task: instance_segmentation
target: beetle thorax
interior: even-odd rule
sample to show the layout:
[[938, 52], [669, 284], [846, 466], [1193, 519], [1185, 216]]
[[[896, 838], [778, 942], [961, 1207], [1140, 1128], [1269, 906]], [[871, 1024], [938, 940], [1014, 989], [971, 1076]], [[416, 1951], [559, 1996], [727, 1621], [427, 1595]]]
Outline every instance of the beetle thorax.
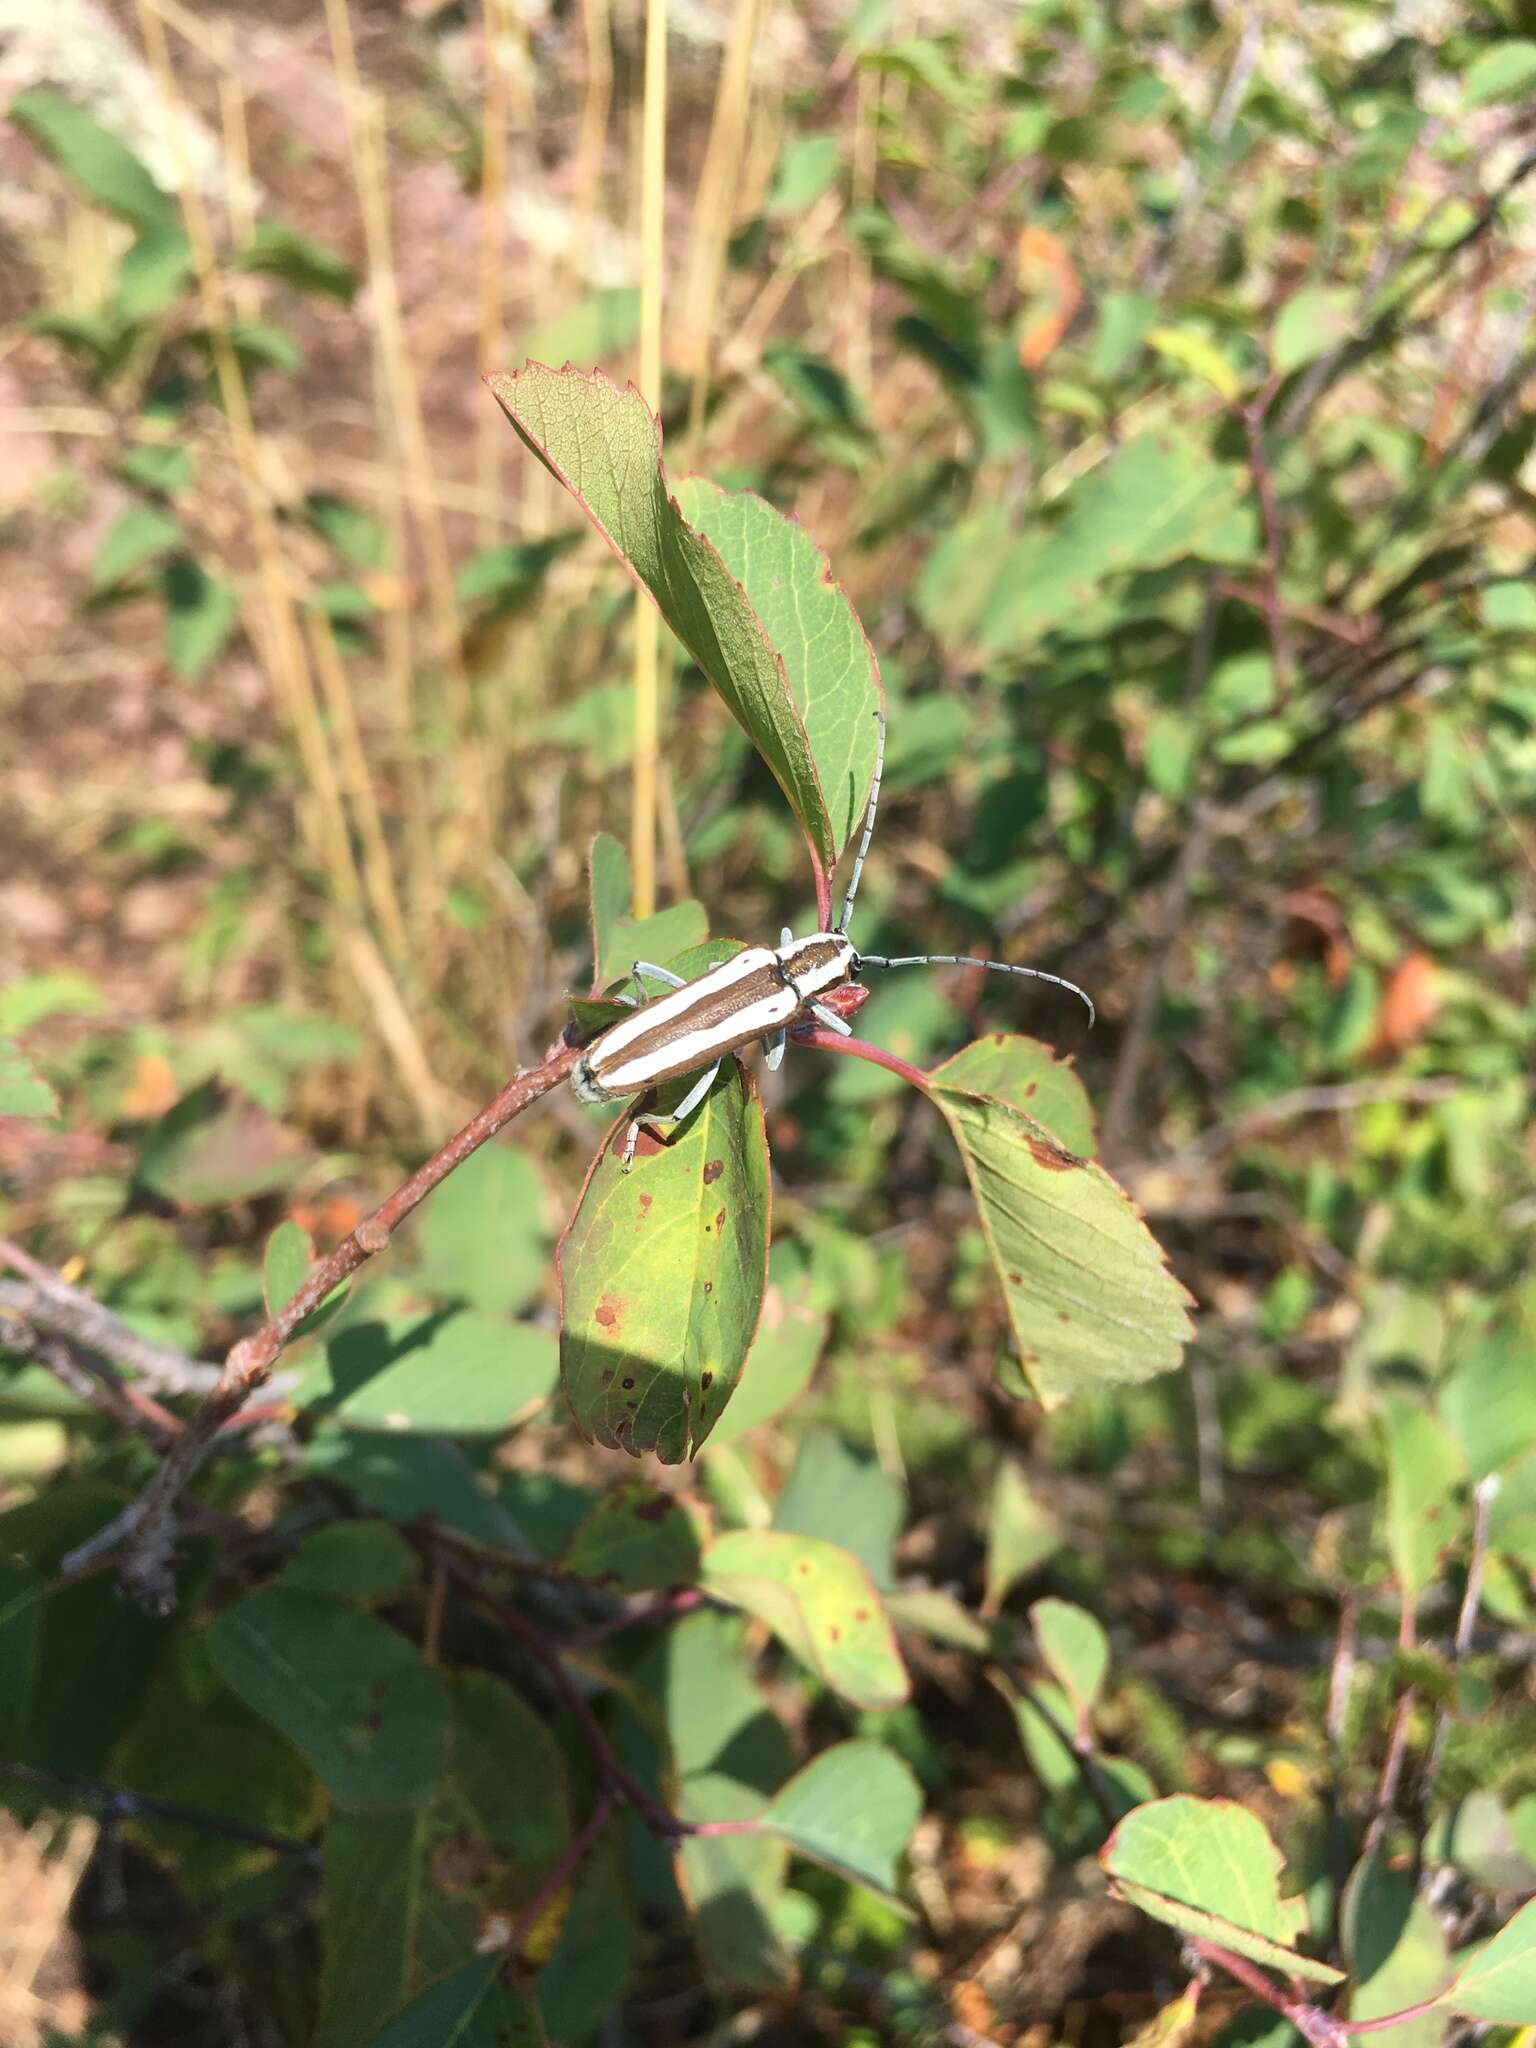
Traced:
[[837, 932], [818, 932], [790, 942], [777, 949], [777, 958], [786, 978], [804, 1003], [850, 979], [857, 966], [858, 954], [846, 936]]

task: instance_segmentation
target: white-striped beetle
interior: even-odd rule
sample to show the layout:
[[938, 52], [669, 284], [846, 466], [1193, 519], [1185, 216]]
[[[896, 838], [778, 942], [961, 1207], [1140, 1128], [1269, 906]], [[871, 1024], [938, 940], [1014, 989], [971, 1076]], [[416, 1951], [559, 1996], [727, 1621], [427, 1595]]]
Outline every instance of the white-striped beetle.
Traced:
[[[626, 1172], [632, 1164], [641, 1125], [676, 1125], [704, 1099], [726, 1055], [760, 1039], [771, 1070], [782, 1060], [788, 1031], [807, 1014], [841, 1035], [851, 1035], [851, 1026], [821, 998], [856, 981], [862, 969], [937, 964], [966, 965], [1046, 981], [1069, 990], [1088, 1006], [1090, 1029], [1096, 1015], [1091, 999], [1076, 984], [1045, 971], [967, 956], [938, 955], [890, 957], [860, 955], [846, 934], [872, 834], [880, 791], [885, 735], [885, 716], [879, 711], [876, 760], [861, 839], [837, 927], [796, 939], [786, 927], [778, 947], [750, 947], [688, 982], [649, 962], [633, 962], [636, 1007], [585, 1048], [570, 1077], [577, 1098], [592, 1105], [626, 1099], [692, 1073], [700, 1077], [672, 1112], [637, 1115], [628, 1126], [622, 1162]], [[670, 984], [663, 994], [647, 1000], [641, 976]]]

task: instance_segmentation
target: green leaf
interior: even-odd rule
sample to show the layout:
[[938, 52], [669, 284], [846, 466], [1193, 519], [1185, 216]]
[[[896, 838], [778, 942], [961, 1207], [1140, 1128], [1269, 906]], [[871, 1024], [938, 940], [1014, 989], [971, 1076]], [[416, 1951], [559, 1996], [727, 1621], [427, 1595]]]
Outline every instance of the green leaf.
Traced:
[[360, 1519], [334, 1522], [312, 1532], [301, 1541], [297, 1553], [280, 1574], [279, 1584], [289, 1589], [341, 1599], [380, 1600], [414, 1584], [420, 1573], [416, 1553], [394, 1527], [383, 1521]]
[[[684, 973], [678, 958], [706, 943], [709, 919], [703, 905], [691, 897], [641, 918], [622, 916], [607, 931], [604, 951], [597, 959], [597, 987], [606, 987], [629, 976], [634, 962], [640, 958]], [[726, 957], [738, 948], [733, 944], [725, 944], [719, 957]], [[703, 972], [702, 963], [692, 968], [693, 973]]]
[[830, 1314], [814, 1304], [812, 1275], [800, 1247], [783, 1239], [773, 1245], [769, 1259], [767, 1287], [758, 1328], [742, 1379], [711, 1436], [712, 1449], [734, 1442], [758, 1424], [771, 1420], [791, 1405], [809, 1382], [824, 1348], [830, 1325]]
[[10, 116], [95, 203], [143, 230], [165, 230], [176, 226], [178, 213], [175, 201], [159, 187], [138, 157], [92, 115], [58, 95], [42, 89], [28, 89], [10, 103]]
[[1099, 1857], [1115, 1891], [1151, 1916], [1291, 1975], [1327, 1983], [1340, 1982], [1343, 1972], [1297, 1953], [1294, 1944], [1308, 1917], [1303, 1898], [1281, 1899], [1278, 1885], [1285, 1861], [1260, 1820], [1231, 1800], [1205, 1800], [1177, 1795], [1137, 1807], [1119, 1823]]
[[1209, 337], [1192, 328], [1160, 326], [1147, 329], [1142, 337], [1146, 345], [1164, 358], [1188, 370], [1208, 384], [1228, 403], [1235, 403], [1242, 393], [1243, 377], [1238, 369]]
[[[784, 664], [751, 604], [715, 548], [686, 522], [672, 496], [662, 464], [660, 430], [645, 401], [631, 388], [621, 392], [608, 379], [531, 364], [520, 374], [490, 377], [489, 384], [523, 441], [572, 492], [640, 584], [649, 591], [662, 615], [764, 756], [826, 871], [837, 857], [833, 831], [806, 728], [793, 700]], [[798, 552], [781, 542], [786, 564]]]
[[734, 1531], [717, 1538], [703, 1553], [703, 1585], [711, 1594], [756, 1616], [834, 1691], [861, 1708], [880, 1709], [899, 1705], [909, 1697], [910, 1685], [887, 1612], [865, 1567], [847, 1551], [818, 1539], [776, 1531]]
[[291, 1399], [312, 1414], [330, 1414], [353, 1428], [451, 1435], [500, 1435], [531, 1407], [549, 1400], [559, 1380], [558, 1346], [552, 1332], [538, 1325], [471, 1308], [431, 1318], [420, 1315], [350, 1321], [330, 1337], [323, 1356], [310, 1365]]
[[429, 1515], [491, 1547], [516, 1545], [521, 1533], [512, 1517], [480, 1488], [474, 1469], [459, 1446], [435, 1437], [368, 1435], [330, 1427], [318, 1429], [304, 1451], [306, 1469], [349, 1491], [364, 1505], [401, 1523]]
[[550, 1232], [545, 1219], [545, 1196], [539, 1171], [527, 1153], [510, 1144], [494, 1142], [478, 1149], [440, 1186], [424, 1207], [419, 1233], [418, 1279], [431, 1293], [490, 1311], [518, 1311], [538, 1295], [549, 1269]]
[[368, 1809], [388, 1809], [417, 1805], [429, 1796], [442, 1771], [447, 1712], [441, 1677], [403, 1636], [367, 1614], [310, 1594], [272, 1587], [251, 1594], [215, 1618], [208, 1633], [214, 1665], [242, 1700], [294, 1741], [339, 1805]]
[[456, 579], [456, 593], [464, 604], [487, 606], [494, 617], [506, 617], [526, 603], [540, 589], [553, 563], [580, 537], [576, 530], [530, 542], [501, 544], [478, 552], [461, 568]]
[[190, 682], [199, 679], [219, 656], [233, 635], [238, 622], [238, 598], [231, 584], [211, 575], [194, 557], [181, 555], [167, 564], [162, 576], [167, 653], [175, 671]]
[[1123, 374], [1156, 318], [1156, 301], [1144, 294], [1126, 291], [1106, 292], [1100, 303], [1090, 359], [1089, 374], [1099, 383], [1113, 382]]
[[[288, 1740], [248, 1708], [212, 1671], [204, 1634], [184, 1636], [158, 1664], [149, 1691], [110, 1763], [112, 1783], [152, 1799], [174, 1803], [217, 1820], [293, 1838], [306, 1837], [318, 1822], [322, 1799], [314, 1775]], [[147, 1814], [136, 1819], [133, 1827], [161, 1857], [172, 1858], [180, 1881], [210, 1892], [271, 1865], [271, 1849]]]
[[1087, 1387], [1136, 1382], [1177, 1367], [1190, 1333], [1186, 1293], [1168, 1271], [1162, 1253], [1125, 1192], [1097, 1165], [1066, 1152], [1044, 1128], [1003, 1100], [951, 1086], [950, 1063], [933, 1071], [931, 1090], [958, 1143], [1010, 1312], [1024, 1370], [1040, 1399], [1050, 1406]]
[[764, 208], [766, 218], [777, 221], [803, 214], [831, 186], [840, 171], [841, 141], [835, 132], [791, 136], [784, 144]]
[[981, 1612], [986, 1617], [996, 1616], [1012, 1586], [1038, 1568], [1061, 1547], [1061, 1534], [1054, 1519], [1032, 1493], [1020, 1464], [1007, 1458], [999, 1467], [987, 1513], [985, 1589]]
[[1442, 1994], [1441, 2003], [1462, 2014], [1494, 2023], [1529, 2025], [1536, 2010], [1536, 1900], [1526, 1902], [1500, 1930], [1461, 1965], [1450, 1987]]
[[98, 985], [79, 972], [67, 970], [22, 977], [0, 989], [0, 1034], [12, 1037], [56, 1016], [69, 1015], [84, 1017], [99, 1015], [108, 1005]]
[[759, 1317], [766, 1283], [770, 1191], [762, 1106], [739, 1064], [728, 1059], [704, 1102], [662, 1142], [643, 1134], [632, 1172], [622, 1172], [620, 1152], [627, 1116], [616, 1125], [595, 1159], [558, 1253], [562, 1306], [561, 1367], [565, 1388], [579, 1427], [591, 1440], [638, 1455], [650, 1449], [666, 1464], [695, 1455], [722, 1412], [741, 1374]]
[[1353, 301], [1350, 292], [1340, 287], [1304, 287], [1286, 301], [1275, 321], [1271, 342], [1271, 358], [1274, 370], [1283, 377], [1332, 350], [1348, 338], [1352, 327]]
[[0, 1039], [0, 1115], [47, 1120], [60, 1115], [60, 1105], [55, 1091], [37, 1072], [19, 1046], [9, 1040]]
[[798, 524], [750, 492], [729, 493], [700, 478], [687, 478], [678, 486], [677, 501], [684, 517], [713, 544], [731, 575], [739, 582], [778, 655], [811, 748], [820, 789], [830, 819], [835, 859], [861, 827], [874, 767], [878, 736], [876, 715], [883, 702], [877, 662], [844, 587], [833, 582], [827, 557]]
[[1010, 1105], [1049, 1133], [1061, 1149], [1081, 1158], [1093, 1157], [1098, 1142], [1092, 1106], [1070, 1058], [1058, 1060], [1048, 1046], [1025, 1036], [994, 1032], [964, 1048], [942, 1065], [943, 1085], [993, 1097]]
[[[1436, 1996], [1446, 1985], [1452, 1970], [1446, 1934], [1429, 1902], [1418, 1896], [1411, 1874], [1390, 1869], [1378, 1849], [1362, 1859], [1343, 1890], [1340, 1919], [1343, 1951], [1352, 1983], [1347, 2015], [1351, 2021], [1377, 2020]], [[1443, 2012], [1380, 2031], [1387, 2048], [1436, 2048], [1445, 2036], [1446, 2018]]]
[[500, 1977], [508, 1958], [494, 1953], [476, 1958], [423, 1990], [383, 2030], [373, 2036], [368, 2048], [545, 2048], [546, 2038], [536, 2006], [524, 1995], [511, 1989]]
[[268, 1315], [272, 1315], [297, 1293], [315, 1260], [315, 1248], [308, 1232], [290, 1218], [277, 1225], [268, 1238], [263, 1257], [263, 1296]]
[[571, 1829], [567, 1773], [562, 1750], [548, 1719], [500, 1678], [480, 1670], [460, 1670], [449, 1675], [450, 1739], [448, 1771], [433, 1813], [437, 1837], [449, 1843], [478, 1842], [491, 1856], [481, 1880], [469, 1879], [486, 1913], [516, 1911], [531, 1902], [569, 1844]]
[[1516, 1327], [1489, 1334], [1476, 1343], [1440, 1388], [1438, 1405], [1443, 1421], [1461, 1448], [1471, 1477], [1478, 1480], [1512, 1463], [1536, 1444], [1536, 1377], [1531, 1374], [1528, 1341]]
[[1028, 1613], [1042, 1659], [1070, 1702], [1077, 1727], [1086, 1729], [1108, 1672], [1110, 1659], [1109, 1640], [1095, 1616], [1065, 1600], [1049, 1598], [1034, 1602]]
[[1087, 613], [1109, 578], [1191, 557], [1249, 560], [1255, 544], [1245, 474], [1216, 460], [1200, 444], [1166, 432], [1136, 438], [1065, 493], [1059, 520], [1051, 529], [1013, 537], [1001, 508], [990, 508], [958, 527], [933, 551], [918, 580], [916, 602], [923, 618], [950, 644], [978, 644], [985, 655], [1000, 659], [1026, 652], [1046, 633]]
[[252, 240], [236, 257], [237, 266], [246, 271], [277, 276], [298, 289], [324, 296], [350, 306], [359, 284], [355, 271], [336, 252], [317, 240], [278, 222], [264, 221], [257, 223]]
[[523, 333], [515, 351], [539, 363], [593, 366], [612, 359], [631, 346], [639, 335], [640, 293], [634, 286], [599, 289], [558, 316]]
[[116, 289], [117, 308], [125, 320], [135, 323], [160, 319], [169, 312], [194, 274], [191, 244], [181, 227], [175, 224], [145, 229], [120, 259]]
[[774, 1513], [773, 1528], [835, 1543], [859, 1559], [882, 1592], [893, 1584], [892, 1550], [906, 1514], [905, 1490], [883, 1471], [876, 1460], [855, 1450], [830, 1428], [812, 1428], [803, 1439]]
[[192, 482], [194, 466], [190, 453], [177, 443], [146, 443], [127, 450], [116, 464], [117, 474], [140, 489], [172, 497]]
[[761, 1815], [762, 1825], [783, 1838], [792, 1848], [854, 1881], [891, 1896], [896, 1892], [897, 1862], [922, 1812], [922, 1791], [909, 1769], [881, 1741], [853, 1740], [833, 1745], [794, 1775], [770, 1801]]
[[189, 1092], [149, 1129], [141, 1146], [136, 1176], [142, 1185], [171, 1201], [193, 1207], [213, 1206], [282, 1191], [309, 1170], [312, 1156], [299, 1137], [257, 1105], [207, 1082]]
[[1404, 1598], [1414, 1604], [1439, 1575], [1441, 1558], [1463, 1532], [1467, 1515], [1455, 1497], [1466, 1470], [1458, 1447], [1440, 1422], [1406, 1400], [1392, 1398], [1383, 1404], [1382, 1418], [1386, 1436], [1388, 1479], [1385, 1509], [1387, 1544]]
[[589, 851], [589, 880], [594, 986], [604, 988], [625, 971], [625, 966], [614, 966], [613, 936], [620, 922], [630, 916], [633, 900], [633, 884], [629, 858], [622, 844], [611, 835], [600, 831], [592, 840]]
[[1463, 104], [1469, 109], [1499, 101], [1523, 98], [1536, 83], [1536, 41], [1501, 36], [1498, 41], [1482, 51], [1469, 67], [1463, 79]]
[[261, 368], [269, 368], [292, 377], [302, 368], [303, 359], [296, 341], [286, 329], [271, 322], [244, 320], [230, 323], [229, 339], [241, 360], [242, 368], [250, 375]]
[[399, 2007], [410, 1986], [424, 1874], [426, 1830], [419, 1812], [359, 1813], [333, 1809], [325, 1833], [322, 1900], [324, 1947], [312, 2048], [348, 2048], [368, 2037]]
[[92, 588], [99, 592], [114, 588], [141, 569], [183, 544], [183, 529], [176, 518], [156, 505], [139, 503], [127, 506], [102, 538], [92, 566]]
[[389, 561], [390, 541], [388, 529], [377, 517], [346, 500], [328, 493], [317, 492], [306, 495], [303, 508], [306, 519], [344, 558], [362, 568], [375, 570], [384, 568]]
[[571, 1537], [563, 1561], [564, 1569], [575, 1576], [629, 1592], [694, 1584], [699, 1569], [699, 1531], [683, 1500], [647, 1485], [634, 1481], [611, 1489], [586, 1517]]

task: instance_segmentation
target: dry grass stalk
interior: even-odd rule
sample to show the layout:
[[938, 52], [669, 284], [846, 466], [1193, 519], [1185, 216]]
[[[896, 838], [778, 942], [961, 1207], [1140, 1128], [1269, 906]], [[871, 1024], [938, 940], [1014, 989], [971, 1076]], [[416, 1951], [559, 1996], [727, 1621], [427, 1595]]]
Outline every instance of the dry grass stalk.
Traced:
[[[640, 388], [648, 403], [659, 413], [662, 391], [662, 322], [667, 94], [667, 0], [647, 0], [641, 143], [641, 258]], [[632, 770], [632, 864], [636, 915], [649, 915], [655, 907], [660, 675], [660, 620], [652, 605], [637, 595], [634, 654], [634, 748]]]
[[[319, 715], [271, 501], [263, 479], [261, 452], [242, 369], [229, 334], [230, 308], [217, 262], [209, 217], [192, 172], [185, 139], [184, 114], [157, 0], [136, 0], [141, 34], [162, 107], [217, 381], [250, 519], [266, 616], [269, 663], [314, 801], [314, 844], [341, 905], [350, 911], [361, 907], [361, 890], [347, 834], [335, 771]], [[307, 808], [298, 806], [302, 830]]]

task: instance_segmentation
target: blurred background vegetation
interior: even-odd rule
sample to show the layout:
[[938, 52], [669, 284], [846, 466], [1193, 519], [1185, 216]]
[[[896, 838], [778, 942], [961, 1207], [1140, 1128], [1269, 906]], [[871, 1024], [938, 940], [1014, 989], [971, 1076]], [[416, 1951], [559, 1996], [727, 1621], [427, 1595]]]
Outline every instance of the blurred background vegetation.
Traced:
[[[1201, 1312], [1187, 1375], [1044, 1414], [1024, 1396], [968, 1199], [935, 1117], [891, 1076], [796, 1051], [764, 1085], [776, 1175], [775, 1301], [803, 1339], [736, 1437], [667, 1481], [750, 1523], [831, 1446], [875, 1487], [887, 1566], [1000, 1611], [1016, 1581], [1092, 1606], [1117, 1654], [1110, 1734], [1165, 1789], [1232, 1790], [1298, 1840], [1345, 1797], [1371, 1808], [1394, 1700], [1443, 1698], [1389, 1655], [1412, 1640], [1377, 1546], [1401, 1401], [1439, 1431], [1457, 1479], [1505, 1475], [1481, 1567], [1483, 1728], [1413, 1726], [1424, 1811], [1475, 1790], [1524, 1820], [1516, 1891], [1536, 1887], [1536, 1702], [1529, 1688], [1536, 1494], [1532, 935], [1536, 935], [1536, 20], [1523, 5], [1130, 5], [671, 0], [661, 250], [643, 222], [645, 18], [629, 0], [11, 3], [0, 28], [0, 1035], [21, 1040], [63, 1101], [54, 1122], [0, 1119], [3, 1228], [156, 1340], [214, 1358], [259, 1309], [261, 1242], [288, 1215], [329, 1245], [519, 1064], [540, 1058], [588, 977], [586, 849], [599, 828], [632, 838], [638, 910], [668, 909], [676, 943], [814, 924], [804, 849], [771, 779], [696, 674], [661, 650], [659, 748], [650, 751], [628, 584], [490, 402], [478, 375], [532, 358], [642, 376], [642, 310], [659, 303], [666, 458], [793, 510], [850, 592], [881, 661], [891, 717], [886, 795], [859, 935], [870, 949], [987, 952], [1073, 976], [1100, 1007], [947, 971], [880, 986], [860, 1030], [921, 1062], [988, 1028], [1026, 1029], [1073, 1056], [1101, 1115], [1099, 1152], [1139, 1200]], [[801, 1894], [827, 1961], [763, 2024], [790, 2040], [888, 2038], [898, 1976], [919, 2038], [1116, 2041], [1155, 2010], [1156, 1973], [1075, 1862], [1094, 1832], [973, 1666], [930, 1646], [899, 1743], [927, 1784], [910, 1926], [827, 1878]], [[312, 1901], [241, 1862], [79, 1821], [68, 1843], [28, 1811], [26, 1925], [49, 1930], [89, 1861], [76, 1927], [13, 1952], [0, 2037], [190, 2041], [306, 2039]], [[531, 1332], [525, 1391], [466, 1452], [534, 1548], [557, 1548], [616, 1466], [577, 1444], [547, 1376], [553, 1242], [603, 1123], [560, 1097], [367, 1295], [378, 1314], [462, 1300]], [[0, 1426], [0, 1486], [43, 1556], [67, 1549], [147, 1459], [17, 1357]], [[752, 1998], [709, 1991], [636, 1907], [608, 1998], [625, 2042], [704, 2038]], [[153, 1655], [136, 1639], [117, 1698], [48, 1767], [228, 1811], [147, 1757]], [[381, 1513], [454, 1508], [365, 1482], [366, 1401], [353, 1439], [286, 1495], [282, 1447], [217, 1484], [257, 1527], [346, 1482]], [[1422, 1610], [1425, 1637], [1448, 1637], [1465, 1587], [1465, 1510]], [[74, 1592], [75, 1677], [116, 1628], [105, 1583]], [[312, 1788], [276, 1793], [264, 1824], [302, 1836]], [[1336, 1697], [1345, 1640], [1363, 1675], [1347, 1715]], [[238, 1545], [204, 1572], [267, 1569]], [[162, 1667], [155, 1725], [179, 1722]]]

